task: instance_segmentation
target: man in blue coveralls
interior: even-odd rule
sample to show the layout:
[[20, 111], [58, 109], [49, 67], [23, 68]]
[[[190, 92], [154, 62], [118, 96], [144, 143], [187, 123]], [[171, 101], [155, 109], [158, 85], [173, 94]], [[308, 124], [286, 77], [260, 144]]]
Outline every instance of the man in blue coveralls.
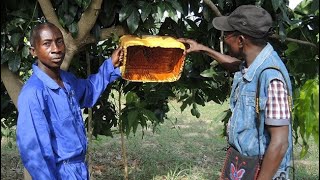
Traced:
[[115, 81], [120, 75], [119, 66], [123, 58], [123, 52], [121, 48], [116, 49], [110, 58], [104, 61], [99, 69], [98, 73], [90, 75], [87, 79], [79, 79], [69, 72], [59, 69], [65, 56], [66, 49], [62, 33], [56, 26], [51, 23], [45, 22], [34, 27], [31, 33], [30, 40], [31, 44], [30, 53], [38, 59], [36, 63], [32, 65], [33, 73], [22, 89], [18, 99], [18, 109], [19, 113], [17, 127], [17, 144], [24, 165], [33, 179], [41, 180], [72, 179], [76, 180], [89, 179], [89, 174], [85, 160], [85, 156], [87, 148], [87, 140], [81, 108], [92, 107], [96, 102], [101, 94], [111, 82]]

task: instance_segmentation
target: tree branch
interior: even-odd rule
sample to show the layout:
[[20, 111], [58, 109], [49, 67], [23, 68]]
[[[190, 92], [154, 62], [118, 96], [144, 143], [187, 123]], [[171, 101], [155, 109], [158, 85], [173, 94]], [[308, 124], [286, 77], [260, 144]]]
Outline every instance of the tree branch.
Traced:
[[209, 6], [216, 16], [222, 16], [222, 15], [216, 5], [210, 0], [203, 0], [203, 2]]
[[96, 22], [96, 20], [99, 14], [99, 12], [101, 8], [102, 0], [92, 0], [89, 6], [86, 10], [82, 15], [81, 18], [78, 23], [79, 30], [77, 39], [81, 41], [83, 39], [84, 39], [87, 34], [89, 34], [90, 31]]
[[67, 32], [64, 29], [59, 22], [59, 21], [54, 9], [50, 0], [38, 0], [40, 6], [44, 15], [48, 21], [52, 23], [60, 29], [64, 36]]
[[[288, 37], [284, 39], [286, 40], [284, 41], [293, 42], [300, 44], [311, 46], [316, 48], [319, 47], [315, 44], [310, 42], [297, 39], [289, 38]], [[278, 39], [280, 39], [280, 36], [276, 34], [275, 34], [271, 36], [271, 38]]]
[[1, 64], [1, 79], [11, 98], [11, 99], [17, 109], [17, 104], [18, 96], [23, 85], [23, 83], [20, 79], [18, 75], [14, 73], [8, 68], [7, 64]]
[[[222, 15], [216, 5], [210, 0], [204, 0], [204, 3], [208, 5], [214, 13], [215, 14], [219, 17], [219, 16], [223, 16]], [[223, 38], [224, 33], [225, 32], [221, 31], [220, 40], [220, 44], [219, 42], [220, 48], [220, 53], [224, 54], [224, 47], [223, 43], [224, 45]]]
[[[125, 29], [121, 26], [113, 26], [109, 28], [105, 28], [101, 30], [100, 39], [100, 40], [104, 40], [108, 38], [113, 34], [115, 34], [119, 36], [121, 36], [126, 33]], [[76, 42], [79, 46], [79, 48], [81, 48], [86, 45], [92, 43], [96, 43], [97, 41], [93, 35], [89, 34], [87, 34], [87, 36], [80, 41], [80, 40]]]

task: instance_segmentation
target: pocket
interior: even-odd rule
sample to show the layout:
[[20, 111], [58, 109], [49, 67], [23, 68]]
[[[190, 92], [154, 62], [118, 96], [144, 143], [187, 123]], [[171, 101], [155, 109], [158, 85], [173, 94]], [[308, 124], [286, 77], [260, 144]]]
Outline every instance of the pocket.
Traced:
[[64, 153], [69, 152], [71, 153], [76, 151], [77, 149], [81, 149], [82, 145], [80, 139], [78, 139], [82, 137], [79, 133], [79, 128], [77, 124], [73, 115], [69, 114], [70, 115], [66, 117], [57, 121], [53, 121], [54, 132], [57, 151], [62, 152]]
[[254, 127], [255, 129], [255, 119], [256, 105], [256, 101], [255, 92], [246, 92], [243, 96], [245, 104], [244, 106], [243, 113], [244, 123], [246, 127], [244, 128], [246, 129], [250, 129]]

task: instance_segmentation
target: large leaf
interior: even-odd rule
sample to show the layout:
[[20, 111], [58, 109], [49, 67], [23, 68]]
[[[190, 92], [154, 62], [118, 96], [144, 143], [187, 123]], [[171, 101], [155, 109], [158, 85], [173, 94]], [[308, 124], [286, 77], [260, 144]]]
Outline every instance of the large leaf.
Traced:
[[3, 56], [1, 58], [1, 64], [2, 64], [12, 59], [13, 59], [15, 54], [11, 51], [8, 51], [4, 52]]
[[136, 128], [138, 124], [139, 120], [138, 119], [139, 112], [135, 109], [136, 110], [133, 110], [129, 112], [127, 117], [128, 121], [128, 127], [129, 125], [128, 129], [132, 129], [130, 128], [133, 127], [133, 131], [134, 135], [136, 132]]
[[77, 37], [78, 33], [78, 24], [75, 22], [74, 22], [68, 26], [68, 28], [71, 33], [73, 37]]
[[277, 11], [278, 9], [281, 5], [282, 3], [283, 5], [283, 0], [272, 0], [272, 4], [274, 11]]
[[169, 0], [171, 1], [167, 1], [172, 4], [172, 6], [175, 10], [181, 12], [179, 13], [183, 13], [183, 9], [180, 3], [176, 0]]
[[[297, 100], [295, 107], [295, 114], [298, 118], [298, 120], [300, 128], [300, 133], [302, 137], [307, 142], [310, 137], [311, 134], [314, 138], [319, 136], [319, 78], [317, 77], [314, 79], [307, 80], [300, 90], [298, 99]], [[302, 157], [304, 154], [305, 156], [305, 152], [301, 152]], [[306, 148], [303, 150], [307, 150], [307, 147], [303, 147]], [[318, 141], [316, 145], [319, 145]]]
[[142, 109], [141, 111], [144, 116], [149, 120], [152, 122], [158, 122], [159, 121], [155, 115], [154, 112], [151, 111], [147, 109]]
[[24, 46], [22, 50], [21, 55], [23, 58], [27, 58], [29, 54], [29, 47], [28, 46]]
[[126, 103], [128, 104], [135, 103], [139, 102], [139, 98], [136, 93], [132, 92], [128, 92], [126, 96]]
[[204, 70], [200, 75], [204, 77], [208, 77], [212, 78], [216, 76], [217, 74], [215, 70], [211, 68], [210, 69]]
[[68, 11], [71, 16], [74, 17], [77, 15], [78, 7], [77, 7], [73, 5], [69, 7], [69, 11]]
[[145, 21], [150, 14], [152, 10], [152, 7], [150, 3], [145, 3], [145, 6], [142, 8], [144, 9], [141, 13], [141, 18], [142, 22], [146, 22]]
[[82, 0], [75, 0], [76, 4], [81, 7], [82, 5]]
[[22, 38], [22, 34], [18, 33], [14, 33], [14, 35], [13, 33], [10, 40], [13, 46], [15, 47], [19, 45], [20, 41]]
[[137, 9], [134, 9], [130, 15], [127, 20], [127, 24], [129, 29], [131, 33], [134, 33], [137, 29], [139, 25], [140, 18], [140, 14]]
[[63, 17], [64, 22], [66, 26], [67, 26], [71, 25], [74, 21], [75, 20], [74, 17], [69, 14], [65, 14]]
[[119, 14], [119, 21], [122, 22], [128, 18], [132, 13], [134, 8], [134, 5], [133, 7], [130, 3], [130, 5], [126, 5], [121, 8]]
[[19, 67], [20, 69], [21, 59], [20, 54], [15, 53], [13, 57], [13, 59], [12, 59], [8, 62], [8, 66], [10, 70], [14, 72], [18, 71]]

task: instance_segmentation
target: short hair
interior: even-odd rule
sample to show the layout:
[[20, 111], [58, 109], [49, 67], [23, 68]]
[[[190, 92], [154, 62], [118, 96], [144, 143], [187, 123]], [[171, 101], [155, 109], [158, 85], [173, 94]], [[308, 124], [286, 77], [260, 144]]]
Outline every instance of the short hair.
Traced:
[[41, 23], [34, 26], [32, 29], [30, 33], [30, 43], [31, 47], [34, 47], [35, 46], [35, 42], [39, 39], [40, 35], [39, 37], [39, 33], [43, 28], [48, 27], [52, 28], [54, 27], [58, 28], [53, 24], [51, 23], [46, 21], [46, 22]]

